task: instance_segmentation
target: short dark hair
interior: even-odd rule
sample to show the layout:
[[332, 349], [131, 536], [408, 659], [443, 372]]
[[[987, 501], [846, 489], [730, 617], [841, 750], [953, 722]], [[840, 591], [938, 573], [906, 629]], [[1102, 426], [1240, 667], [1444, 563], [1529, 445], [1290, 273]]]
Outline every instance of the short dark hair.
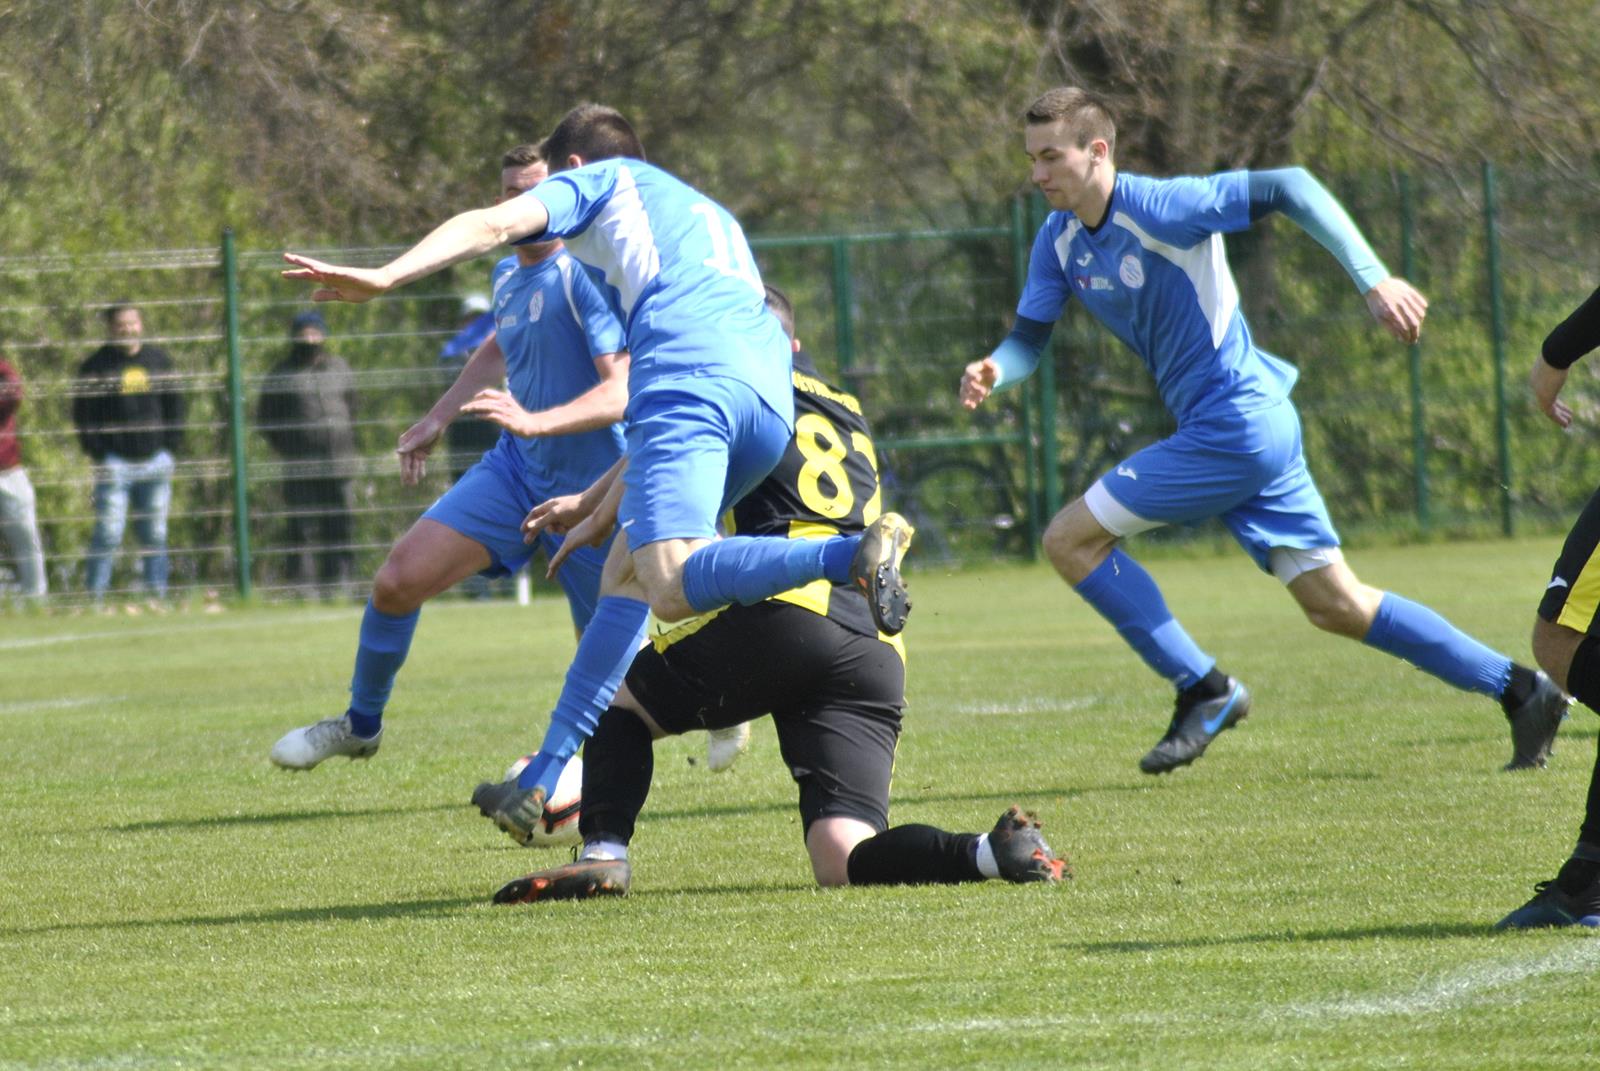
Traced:
[[792, 303], [785, 293], [771, 284], [765, 284], [765, 305], [778, 319], [788, 337], [792, 340], [795, 336], [794, 310]]
[[520, 168], [546, 162], [547, 158], [539, 144], [523, 143], [509, 149], [502, 155], [501, 166], [502, 170], [515, 167]]
[[101, 316], [105, 323], [109, 325], [113, 323], [119, 313], [131, 309], [137, 311], [137, 306], [127, 299], [118, 299], [111, 302], [102, 309]]
[[552, 170], [565, 170], [569, 158], [574, 155], [588, 161], [625, 157], [642, 160], [646, 158], [642, 144], [629, 121], [617, 109], [594, 103], [583, 103], [570, 110], [540, 146]]
[[1078, 148], [1083, 148], [1096, 138], [1106, 141], [1109, 154], [1114, 156], [1116, 133], [1115, 119], [1109, 107], [1102, 98], [1078, 87], [1056, 87], [1042, 94], [1025, 111], [1024, 120], [1027, 125], [1041, 125], [1064, 120]]

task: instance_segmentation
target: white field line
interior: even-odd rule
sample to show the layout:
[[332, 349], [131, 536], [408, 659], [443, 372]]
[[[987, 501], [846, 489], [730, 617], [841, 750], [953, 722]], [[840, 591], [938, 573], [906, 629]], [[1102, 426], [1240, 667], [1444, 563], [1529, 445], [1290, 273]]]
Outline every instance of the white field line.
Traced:
[[[1573, 945], [1537, 959], [1473, 965], [1416, 986], [1380, 994], [1266, 1006], [1251, 1014], [1234, 1015], [1224, 1011], [1169, 1010], [1055, 1015], [1030, 1014], [1025, 1018], [1029, 1028], [1090, 1028], [1116, 1024], [1159, 1027], [1259, 1020], [1272, 1023], [1294, 1020], [1325, 1022], [1384, 1016], [1435, 1016], [1475, 1004], [1514, 1006], [1533, 998], [1518, 992], [1497, 992], [1547, 975], [1592, 974], [1600, 964], [1600, 938], [1590, 937], [1586, 934], [1573, 937]], [[1016, 1031], [1018, 1018], [984, 1018], [936, 1021], [904, 1025], [905, 1032], [933, 1034]]]
[[214, 618], [190, 622], [178, 622], [123, 629], [65, 634], [54, 636], [0, 640], [0, 651], [15, 650], [82, 642], [124, 639], [142, 641], [150, 637], [173, 635], [186, 633], [244, 629], [263, 629], [269, 622], [295, 624], [334, 620], [359, 616], [361, 609], [352, 607], [348, 609], [318, 611], [267, 619], [255, 615], [233, 620], [218, 620]]
[[0, 703], [0, 716], [47, 711], [63, 710], [99, 704], [111, 705], [125, 700], [127, 696], [97, 696], [34, 700], [15, 702]]
[[1536, 959], [1474, 965], [1409, 989], [1390, 993], [1287, 1005], [1278, 1012], [1284, 1018], [1340, 1019], [1386, 1016], [1433, 1015], [1476, 1003], [1517, 1004], [1524, 998], [1515, 993], [1500, 995], [1494, 992], [1546, 975], [1591, 974], [1600, 964], [1600, 942], [1579, 936], [1573, 945]]
[[1058, 697], [1028, 697], [1011, 702], [972, 704], [962, 704], [953, 708], [955, 713], [965, 715], [1004, 715], [1061, 713], [1091, 705], [1094, 699], [1084, 697], [1066, 699]]

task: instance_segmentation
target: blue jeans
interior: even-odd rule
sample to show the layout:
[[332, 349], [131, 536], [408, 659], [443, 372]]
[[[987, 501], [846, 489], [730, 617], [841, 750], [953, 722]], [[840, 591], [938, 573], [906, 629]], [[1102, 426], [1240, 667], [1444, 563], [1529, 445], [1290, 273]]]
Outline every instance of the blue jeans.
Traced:
[[135, 534], [142, 548], [142, 570], [145, 588], [156, 597], [165, 597], [168, 576], [167, 525], [174, 460], [165, 449], [145, 461], [130, 461], [111, 454], [96, 466], [94, 493], [95, 524], [88, 556], [85, 563], [86, 586], [95, 597], [103, 596], [110, 584], [115, 555], [122, 541], [130, 510], [134, 516]]

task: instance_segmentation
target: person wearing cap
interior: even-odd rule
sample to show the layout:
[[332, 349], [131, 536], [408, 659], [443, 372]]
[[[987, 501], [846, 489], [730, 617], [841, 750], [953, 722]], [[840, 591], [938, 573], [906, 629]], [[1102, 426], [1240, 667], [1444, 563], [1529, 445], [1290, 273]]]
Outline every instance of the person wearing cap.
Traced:
[[[483, 293], [473, 293], [463, 298], [460, 308], [460, 330], [441, 348], [439, 359], [453, 382], [473, 354], [495, 331], [495, 319], [489, 297]], [[452, 484], [457, 482], [482, 456], [498, 442], [501, 430], [496, 424], [472, 415], [464, 414], [451, 421], [445, 431], [446, 459]]]
[[85, 586], [97, 603], [103, 600], [111, 582], [114, 560], [131, 513], [141, 551], [142, 579], [148, 595], [163, 600], [168, 583], [167, 522], [176, 455], [181, 453], [185, 400], [176, 383], [171, 359], [161, 347], [144, 343], [141, 310], [126, 301], [114, 301], [103, 310], [109, 340], [90, 355], [78, 369], [73, 389], [72, 418], [81, 447], [94, 464], [94, 527], [85, 564]]
[[314, 586], [326, 597], [346, 592], [354, 574], [353, 535], [354, 480], [359, 468], [354, 432], [357, 408], [354, 374], [346, 362], [325, 350], [328, 328], [320, 312], [312, 310], [298, 313], [291, 322], [289, 354], [265, 377], [258, 402], [256, 424], [281, 459], [281, 482], [285, 515], [286, 580], [295, 586]]

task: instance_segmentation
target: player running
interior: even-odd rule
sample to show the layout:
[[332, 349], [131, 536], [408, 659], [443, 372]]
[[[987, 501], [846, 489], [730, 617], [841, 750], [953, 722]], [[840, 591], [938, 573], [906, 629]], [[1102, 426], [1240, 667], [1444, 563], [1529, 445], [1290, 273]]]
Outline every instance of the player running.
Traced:
[[[920, 824], [887, 828], [888, 794], [904, 699], [904, 650], [898, 638], [879, 633], [861, 590], [821, 580], [752, 606], [735, 606], [654, 630], [654, 645], [640, 652], [586, 747], [580, 828], [586, 844], [578, 861], [511, 881], [495, 895], [496, 903], [622, 895], [632, 881], [627, 849], [652, 782], [653, 740], [697, 729], [732, 725], [771, 712], [782, 755], [797, 784], [806, 845], [818, 885], [952, 883], [999, 877], [1015, 882], [1056, 882], [1066, 875], [1066, 862], [1052, 854], [1033, 817], [1012, 806], [988, 834], [956, 834]], [[735, 530], [798, 539], [839, 532], [860, 532], [879, 515], [882, 503], [871, 434], [855, 397], [823, 381], [795, 340], [793, 384], [797, 431], [774, 472], [732, 509]], [[793, 337], [792, 309], [782, 293], [768, 286], [768, 302]]]
[[1421, 604], [1362, 584], [1343, 559], [1337, 535], [1302, 455], [1300, 419], [1288, 397], [1298, 371], [1255, 345], [1241, 311], [1221, 235], [1244, 230], [1269, 212], [1282, 212], [1330, 251], [1358, 285], [1373, 316], [1401, 341], [1417, 340], [1428, 303], [1408, 282], [1389, 275], [1337, 201], [1302, 168], [1162, 179], [1119, 173], [1114, 163], [1115, 125], [1105, 104], [1080, 88], [1057, 88], [1038, 98], [1025, 113], [1025, 143], [1034, 181], [1054, 209], [1037, 235], [1014, 329], [991, 355], [966, 367], [959, 394], [967, 409], [1031, 374], [1066, 301], [1074, 297], [1137, 354], [1153, 375], [1179, 430], [1115, 466], [1052, 520], [1042, 541], [1054, 567], [1122, 636], [1154, 671], [1174, 683], [1178, 696], [1167, 733], [1139, 762], [1145, 773], [1164, 773], [1197, 760], [1217, 734], [1239, 723], [1250, 709], [1250, 693], [1225, 673], [1173, 617], [1152, 577], [1118, 546], [1122, 538], [1166, 525], [1219, 517], [1262, 568], [1278, 577], [1314, 626], [1388, 652], [1459, 688], [1494, 696], [1510, 722], [1514, 752], [1506, 770], [1544, 766], [1568, 700], [1549, 678], [1485, 646]]
[[[1532, 642], [1536, 659], [1552, 678], [1591, 710], [1600, 711], [1600, 563], [1595, 560], [1600, 544], [1600, 491], [1591, 496], [1567, 538], [1538, 608]], [[1496, 924], [1500, 930], [1580, 925], [1600, 928], [1600, 757], [1598, 753], [1588, 792], [1584, 818], [1574, 850], [1552, 880], [1537, 883], [1535, 897]], [[1547, 337], [1530, 373], [1531, 384], [1539, 407], [1562, 429], [1572, 425], [1573, 412], [1559, 397], [1572, 365], [1600, 345], [1600, 293], [1598, 289]]]
[[806, 541], [756, 537], [712, 541], [718, 516], [760, 482], [782, 456], [794, 427], [789, 352], [782, 329], [763, 304], [762, 282], [739, 224], [722, 206], [650, 163], [631, 125], [614, 109], [586, 103], [568, 112], [544, 144], [553, 175], [526, 195], [452, 217], [391, 263], [379, 269], [339, 267], [287, 252], [285, 278], [316, 281], [315, 300], [363, 301], [507, 242], [563, 237], [573, 255], [601, 273], [624, 318], [632, 361], [629, 378], [626, 472], [616, 484], [622, 538], [613, 543], [602, 578], [601, 598], [580, 643], [539, 752], [514, 783], [485, 783], [474, 794], [474, 802], [510, 829], [534, 821], [554, 780], [604, 712], [643, 638], [647, 613], [673, 621], [735, 602], [750, 604], [819, 578], [863, 585], [879, 628], [899, 632], [909, 606], [898, 569], [908, 533], [897, 517], [887, 513], [865, 534]]
[[[304, 771], [333, 756], [368, 758], [381, 746], [383, 713], [396, 677], [407, 656], [424, 602], [476, 573], [496, 576], [514, 574], [538, 548], [553, 558], [563, 541], [549, 532], [525, 544], [520, 525], [530, 507], [553, 496], [582, 490], [616, 463], [623, 451], [622, 417], [626, 401], [629, 358], [621, 325], [607, 298], [558, 240], [520, 245], [492, 271], [495, 332], [479, 345], [452, 385], [421, 420], [400, 436], [398, 448], [403, 483], [416, 484], [424, 474], [427, 458], [458, 414], [476, 414], [504, 429], [498, 441], [398, 540], [377, 574], [360, 629], [349, 708], [344, 715], [293, 730], [277, 741], [269, 757], [280, 767]], [[558, 575], [579, 635], [594, 615], [607, 546], [572, 548], [567, 565]], [[549, 168], [535, 145], [511, 148], [501, 160], [501, 204], [545, 181]]]

